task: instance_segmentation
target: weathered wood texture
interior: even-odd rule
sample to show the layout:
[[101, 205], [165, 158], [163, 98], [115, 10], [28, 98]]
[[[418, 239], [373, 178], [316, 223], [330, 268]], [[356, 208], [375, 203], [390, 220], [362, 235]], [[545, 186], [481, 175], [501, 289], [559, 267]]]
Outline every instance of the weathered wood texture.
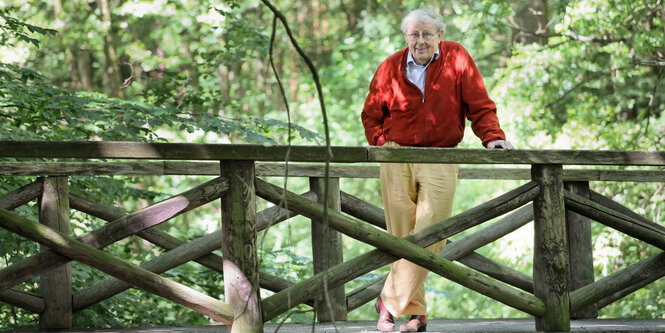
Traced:
[[74, 259], [98, 269], [121, 280], [126, 281], [142, 289], [187, 307], [224, 323], [230, 324], [234, 318], [232, 310], [225, 304], [195, 290], [132, 265], [113, 256], [77, 240], [72, 239], [63, 234], [42, 225], [34, 223], [20, 216], [5, 210], [0, 209], [0, 226], [26, 238], [47, 246], [64, 256]]
[[[5, 194], [0, 197], [0, 209], [12, 210], [33, 200], [38, 199], [42, 192], [43, 185], [42, 181], [37, 180]], [[43, 312], [45, 308], [44, 301], [39, 295], [24, 292], [19, 290], [11, 289], [0, 290], [0, 301], [25, 309], [34, 313], [39, 313]]]
[[36, 199], [41, 195], [42, 191], [43, 185], [41, 181], [36, 181], [28, 184], [17, 189], [0, 196], [0, 208], [8, 210], [12, 210], [29, 202]]
[[451, 260], [456, 260], [463, 257], [479, 248], [484, 246], [514, 231], [532, 221], [533, 221], [533, 208], [532, 204], [528, 204], [503, 217], [496, 222], [478, 231], [468, 235], [449, 244], [442, 250], [441, 255]]
[[43, 312], [45, 308], [45, 303], [42, 297], [36, 294], [14, 289], [5, 290], [0, 293], [0, 302], [4, 302], [12, 305], [30, 311], [30, 312], [38, 314]]
[[29, 158], [139, 159], [180, 160], [240, 160], [275, 161], [310, 162], [324, 162], [331, 152], [330, 162], [409, 162], [475, 164], [556, 164], [579, 165], [640, 165], [665, 166], [665, 151], [608, 151], [584, 150], [502, 150], [405, 147], [348, 147], [261, 145], [167, 143], [80, 141], [1, 141], [0, 146], [0, 157]]
[[[213, 251], [220, 247], [221, 232], [215, 232], [179, 246], [158, 256], [151, 260], [139, 266], [142, 269], [156, 274], [160, 274], [174, 268], [200, 257]], [[124, 281], [114, 278], [112, 278], [75, 294], [73, 298], [73, 311], [77, 312], [133, 287], [133, 285]]]
[[[324, 272], [328, 269], [343, 262], [343, 253], [342, 234], [329, 226], [327, 215], [322, 218], [312, 219], [311, 232], [312, 252], [313, 256], [314, 274]], [[324, 285], [322, 291], [317, 298], [316, 303], [317, 319], [322, 322], [341, 320], [347, 320], [347, 314], [344, 286], [331, 289]], [[332, 211], [341, 212], [340, 183], [339, 178], [329, 178], [326, 185], [326, 178], [310, 178], [310, 189], [317, 194], [317, 201], [328, 208], [324, 212]]]
[[233, 311], [233, 320], [231, 332], [263, 332], [263, 324], [259, 291], [259, 278], [257, 248], [257, 239], [256, 202], [254, 180], [254, 161], [225, 161], [220, 164], [220, 174], [229, 180], [229, 190], [222, 195], [221, 211], [222, 231], [222, 245], [225, 301]]
[[[169, 175], [182, 175], [215, 176], [219, 175], [219, 162], [160, 161], [158, 162], [146, 161], [137, 162], [0, 162], [0, 175], [31, 176], [66, 175], [70, 176], [79, 175], [97, 176], [102, 175], [130, 176]], [[613, 170], [591, 169], [564, 169], [564, 181], [606, 181], [629, 182], [659, 182], [665, 178], [665, 170]], [[288, 172], [284, 163], [262, 162], [256, 164], [256, 175], [260, 177], [283, 177], [287, 175], [291, 177], [326, 177], [325, 165], [318, 163], [288, 163]], [[531, 180], [529, 168], [496, 168], [464, 167], [459, 170], [458, 179]], [[379, 166], [369, 165], [334, 164], [329, 166], [329, 176], [340, 178], [379, 178]]]
[[640, 277], [633, 282], [627, 287], [619, 291], [613, 293], [601, 299], [595, 303], [598, 309], [601, 309], [610, 304], [622, 298], [631, 294], [636, 291], [665, 276], [665, 264], [661, 264], [648, 271], [644, 272]]
[[[350, 263], [355, 259], [375, 262], [362, 265], [372, 267], [380, 262], [384, 265], [399, 258], [405, 258], [436, 273], [513, 307], [534, 315], [542, 315], [545, 307], [539, 299], [493, 280], [435, 255], [419, 246], [426, 246], [440, 240], [450, 229], [450, 223], [440, 223], [403, 239], [399, 239], [368, 224], [345, 216], [335, 212], [329, 212], [329, 220], [330, 226], [349, 236], [379, 248], [387, 256], [379, 259], [360, 256], [329, 269], [327, 273], [329, 286], [353, 277], [354, 273], [348, 271], [351, 267], [362, 271], [362, 267], [353, 267], [357, 262]], [[305, 299], [323, 283], [322, 273], [281, 292], [264, 299], [264, 319], [269, 320]], [[323, 209], [321, 204], [301, 199], [295, 194], [261, 180], [257, 178], [257, 193], [268, 200], [278, 202], [285, 197], [289, 208], [311, 218], [321, 216]], [[504, 204], [488, 211], [495, 213], [506, 209], [511, 210], [525, 204], [519, 199], [524, 199], [523, 194], [530, 201], [533, 197], [528, 193], [535, 188], [529, 184], [519, 188], [519, 196], [512, 192], [510, 197], [504, 199]], [[474, 225], [481, 222], [467, 221]], [[516, 207], [506, 202], [512, 202]], [[415, 239], [418, 244], [412, 244]], [[337, 274], [344, 274], [343, 278]]]
[[534, 223], [534, 261], [533, 265], [534, 295], [541, 299], [546, 305], [545, 315], [536, 318], [536, 329], [547, 331], [570, 331], [569, 272], [569, 260], [567, 240], [565, 225], [565, 209], [563, 199], [563, 181], [561, 165], [532, 165], [532, 179], [540, 185], [540, 192], [533, 201]]
[[640, 219], [631, 217], [573, 193], [565, 190], [565, 203], [567, 208], [579, 214], [590, 218], [638, 239], [665, 250], [665, 229], [664, 227], [650, 221], [646, 222]]
[[[533, 281], [531, 277], [506, 266], [498, 264], [473, 251], [500, 238], [533, 220], [532, 204], [529, 204], [503, 217], [498, 221], [489, 226], [455, 241], [449, 239], [446, 246], [439, 255], [444, 258], [453, 261], [457, 261], [498, 280], [531, 293], [533, 292]], [[347, 295], [347, 305], [350, 311], [376, 298], [379, 294], [387, 276], [387, 274], [358, 288]]]
[[341, 207], [342, 211], [354, 217], [358, 218], [382, 229], [386, 229], [386, 226], [384, 210], [371, 204], [364, 200], [344, 192], [341, 192]]
[[[82, 235], [76, 239], [97, 248], [101, 248], [135, 233], [163, 222], [173, 217], [188, 211], [220, 197], [222, 193], [229, 187], [225, 178], [217, 178], [187, 191], [141, 210], [118, 219], [100, 228]], [[41, 274], [70, 261], [70, 259], [52, 251], [46, 251], [0, 270], [0, 291], [7, 289]]]
[[450, 260], [456, 260], [478, 271], [503, 282], [528, 292], [533, 293], [533, 279], [532, 277], [506, 266], [498, 264], [474, 252], [473, 251], [498, 239], [518, 229], [533, 220], [533, 209], [532, 204], [528, 204], [504, 217], [489, 226], [453, 242], [451, 241], [443, 250], [440, 255]]
[[[0, 162], [0, 174], [21, 175], [137, 175], [170, 174], [216, 175], [247, 160], [274, 161], [313, 162], [318, 164], [289, 163], [287, 171], [283, 163], [256, 163], [256, 176], [323, 176], [327, 174], [321, 163], [331, 150], [334, 162], [406, 162], [484, 164], [534, 164], [530, 178], [528, 169], [478, 168], [461, 169], [461, 179], [528, 179], [539, 175], [542, 191], [535, 201], [541, 200], [536, 226], [536, 256], [549, 259], [550, 284], [561, 283], [559, 273], [553, 272], [559, 261], [552, 249], [538, 249], [544, 242], [537, 239], [542, 230], [556, 230], [561, 211], [559, 203], [546, 201], [565, 193], [565, 203], [574, 211], [568, 213], [568, 237], [572, 251], [586, 253], [574, 244], [578, 235], [583, 237], [582, 243], [588, 246], [586, 230], [589, 217], [661, 248], [665, 245], [665, 228], [592, 191], [588, 194], [569, 187], [569, 191], [560, 190], [545, 179], [552, 176], [557, 184], [563, 181], [663, 181], [665, 170], [634, 171], [620, 170], [562, 170], [561, 165], [632, 165], [665, 166], [665, 152], [574, 151], [570, 150], [535, 151], [525, 150], [502, 151], [498, 150], [386, 147], [327, 147], [194, 144], [174, 144], [122, 142], [0, 142], [0, 156], [27, 157], [156, 159], [160, 162], [67, 162]], [[404, 240], [394, 240], [370, 226], [335, 212], [331, 213], [331, 223], [348, 234], [374, 245], [379, 249], [324, 270], [310, 279], [296, 285], [289, 281], [261, 274], [259, 283], [252, 284], [252, 288], [260, 285], [279, 292], [267, 303], [288, 300], [270, 310], [271, 316], [302, 302], [310, 303], [315, 292], [325, 288], [335, 289], [354, 277], [401, 257], [420, 262], [423, 266], [484, 293], [482, 284], [497, 283], [483, 276], [470, 278], [466, 270], [445, 260], [454, 258], [488, 275], [525, 290], [536, 289], [536, 296], [542, 296], [542, 289], [551, 292], [557, 286], [534, 286], [530, 277], [493, 262], [473, 252], [476, 245], [501, 237], [501, 232], [488, 229], [483, 236], [476, 234], [448, 245], [449, 252], [440, 258], [427, 257], [419, 248], [483, 222], [484, 218], [507, 208], [530, 195], [528, 188], [520, 197], [504, 207], [483, 213], [481, 220], [477, 212], [444, 221], [430, 230], [410, 236]], [[84, 235], [81, 239], [99, 248], [134, 233], [171, 251], [141, 266], [157, 272], [194, 258], [214, 269], [223, 271], [222, 258], [209, 252], [222, 241], [196, 240], [188, 244], [158, 230], [146, 229], [176, 215], [160, 208], [167, 207], [183, 212], [204, 203], [187, 204], [183, 210], [182, 197], [173, 197], [170, 203], [144, 212], [120, 217], [124, 222]], [[664, 275], [662, 258], [651, 258], [612, 275], [607, 285], [572, 280], [569, 285], [571, 310], [579, 311], [583, 306], [603, 306]], [[52, 274], [53, 268], [71, 260], [48, 251], [46, 256], [39, 256], [0, 270], [0, 298], [38, 312], [48, 308], [41, 298], [8, 288], [29, 278], [29, 270], [36, 268], [33, 274]], [[561, 328], [560, 312], [554, 315], [551, 309], [562, 310], [557, 297], [566, 298], [568, 290], [560, 295], [542, 297], [547, 306], [507, 287], [507, 296], [497, 292], [489, 297], [509, 299], [508, 304], [527, 301], [518, 309], [539, 317], [538, 324], [548, 330]], [[275, 214], [273, 219], [254, 218], [253, 233], [298, 213], [320, 221], [324, 206], [299, 201], [288, 192], [291, 212], [274, 206], [262, 213]], [[377, 210], [351, 195], [341, 193], [341, 210], [380, 227], [383, 221]], [[34, 183], [0, 197], [0, 208], [12, 209], [39, 196], [41, 188]], [[377, 178], [378, 168], [373, 165], [332, 165], [329, 170], [332, 177]], [[354, 306], [378, 289], [380, 280], [365, 291], [352, 292], [347, 298], [347, 307]], [[568, 259], [573, 267], [588, 265], [586, 255]], [[221, 164], [204, 162], [179, 162], [187, 159], [206, 160], [228, 160]], [[76, 246], [66, 243], [63, 249], [76, 253]], [[306, 194], [320, 201], [322, 191]], [[99, 285], [97, 290], [118, 288]], [[131, 222], [132, 215], [143, 222]], [[130, 284], [113, 279], [126, 287]], [[220, 232], [203, 238], [214, 238]], [[242, 208], [245, 216], [250, 209]], [[582, 222], [570, 222], [581, 218]], [[549, 224], [539, 223], [547, 219]], [[539, 253], [551, 252], [546, 256]]]
[[[474, 333], [482, 332], [493, 333], [532, 333], [536, 332], [533, 318], [458, 318], [450, 319], [428, 318], [428, 332], [439, 332]], [[575, 320], [571, 321], [571, 332], [620, 333], [655, 332], [665, 332], [665, 319], [633, 318], [612, 318], [610, 319], [595, 319]], [[376, 328], [376, 318], [368, 318], [363, 320], [329, 323], [318, 323], [314, 324], [310, 322], [294, 323], [269, 323], [265, 325], [264, 333], [301, 333], [305, 332], [318, 333], [357, 333], [361, 332], [370, 333], [380, 333]], [[96, 328], [76, 329], [65, 331], [72, 333], [126, 333], [226, 333], [230, 330], [226, 325], [207, 325], [205, 326], [168, 326], [113, 328]], [[20, 329], [15, 332], [29, 332]], [[8, 332], [12, 328], [7, 328]]]
[[[72, 208], [110, 222], [125, 216], [124, 213], [114, 208], [105, 206], [82, 197], [70, 195], [70, 204]], [[182, 245], [186, 244], [186, 242], [170, 235], [167, 233], [155, 228], [150, 228], [139, 232], [136, 235], [146, 240], [167, 250], [171, 250]], [[297, 214], [281, 208], [274, 206], [257, 213], [257, 231], [264, 230]], [[293, 284], [291, 281], [270, 274], [260, 273], [260, 283], [262, 287], [272, 291], [278, 291], [284, 289]], [[222, 257], [215, 254], [209, 253], [193, 260], [221, 274], [223, 274]], [[308, 192], [301, 195], [304, 199], [315, 200], [317, 195], [312, 192]], [[219, 237], [217, 249], [221, 248], [221, 230], [212, 233]]]
[[359, 287], [350, 292], [346, 295], [347, 305], [347, 309], [349, 312], [358, 308], [367, 303], [371, 301], [376, 300], [377, 296], [381, 293], [385, 282], [387, 278], [387, 274], [383, 276]]
[[[39, 326], [43, 329], [68, 329], [72, 327], [72, 280], [71, 263], [66, 263], [40, 276], [40, 292], [45, 302], [45, 309], [39, 316]], [[70, 234], [69, 204], [68, 197], [68, 177], [49, 177], [42, 179], [43, 185], [42, 195], [39, 200], [39, 222], [44, 225], [67, 236]], [[40, 246], [40, 252], [48, 251], [48, 247]]]
[[[658, 228], [665, 231], [665, 227], [638, 214], [629, 208], [603, 195], [592, 190], [589, 190], [589, 199], [601, 205], [643, 222], [655, 228]], [[663, 182], [665, 179], [665, 175], [658, 180]]]
[[[576, 213], [570, 210], [566, 210], [566, 225], [568, 241], [568, 252], [570, 255], [570, 277], [569, 292], [594, 282], [593, 251], [591, 221], [587, 218]], [[564, 186], [567, 190], [580, 196], [586, 198], [590, 197], [589, 182], [565, 182]], [[577, 319], [588, 318], [597, 318], [598, 314], [597, 307], [593, 305], [588, 306], [590, 307], [571, 313], [571, 318]]]
[[[578, 310], [605, 299], [611, 300], [615, 298], [616, 293], [620, 293], [625, 289], [645, 281], [653, 281], [665, 275], [665, 251], [648, 258], [598, 280], [591, 284], [578, 289], [570, 293], [571, 310], [576, 311]], [[607, 300], [602, 303], [607, 304]]]

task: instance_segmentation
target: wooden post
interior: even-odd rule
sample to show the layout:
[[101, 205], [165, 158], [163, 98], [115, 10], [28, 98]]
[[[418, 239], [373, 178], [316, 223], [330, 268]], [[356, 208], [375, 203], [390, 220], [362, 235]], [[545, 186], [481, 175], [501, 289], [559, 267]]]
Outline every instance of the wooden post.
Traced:
[[[591, 220], [572, 211], [566, 209], [566, 221], [569, 249], [569, 254], [576, 254], [570, 256], [570, 280], [569, 291], [571, 292], [577, 289], [594, 282], [593, 253], [591, 226]], [[567, 190], [586, 198], [590, 198], [589, 182], [585, 181], [578, 181], [576, 182], [565, 182], [564, 185]], [[591, 306], [572, 313], [571, 318], [579, 319], [588, 318], [598, 318], [598, 310], [596, 304], [592, 304]]]
[[565, 222], [564, 194], [563, 189], [563, 170], [561, 165], [537, 165], [532, 165], [531, 173], [533, 181], [539, 184], [540, 188], [539, 194], [534, 198], [534, 270], [533, 274], [534, 284], [534, 295], [545, 303], [546, 309], [544, 316], [536, 318], [536, 330], [541, 331], [570, 331], [570, 306], [568, 285], [570, 267]]
[[230, 332], [263, 332], [263, 323], [259, 290], [258, 259], [257, 261], [256, 201], [254, 179], [255, 174], [254, 161], [222, 161], [220, 165], [221, 176], [228, 179], [229, 188], [222, 196], [221, 210], [222, 214], [222, 245], [225, 301], [233, 309], [234, 319]]
[[[39, 325], [41, 329], [72, 329], [72, 286], [71, 263], [66, 263], [40, 276], [40, 291], [45, 303], [45, 308], [39, 317]], [[42, 179], [43, 185], [42, 195], [39, 199], [39, 222], [68, 236], [70, 232], [68, 177], [48, 177]], [[40, 246], [40, 251], [49, 250], [44, 246]]]
[[[311, 232], [314, 267], [314, 274], [317, 274], [327, 269], [343, 262], [343, 255], [342, 234], [331, 228], [321, 220], [318, 221], [312, 220]], [[317, 317], [320, 322], [343, 321], [347, 320], [346, 300], [344, 286], [326, 290], [317, 297], [316, 305]], [[338, 178], [329, 178], [328, 185], [328, 205], [329, 209], [337, 212], [341, 211], [340, 183]], [[317, 201], [322, 204], [324, 203], [324, 193], [325, 178], [310, 178], [310, 189], [317, 194]]]

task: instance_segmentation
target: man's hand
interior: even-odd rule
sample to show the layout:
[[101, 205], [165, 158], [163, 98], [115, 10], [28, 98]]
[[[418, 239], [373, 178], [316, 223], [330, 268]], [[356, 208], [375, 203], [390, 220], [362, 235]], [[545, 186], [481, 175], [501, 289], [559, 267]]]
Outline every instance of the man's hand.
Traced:
[[514, 149], [514, 147], [509, 141], [503, 140], [497, 140], [491, 142], [487, 144], [487, 149], [503, 149], [510, 150]]

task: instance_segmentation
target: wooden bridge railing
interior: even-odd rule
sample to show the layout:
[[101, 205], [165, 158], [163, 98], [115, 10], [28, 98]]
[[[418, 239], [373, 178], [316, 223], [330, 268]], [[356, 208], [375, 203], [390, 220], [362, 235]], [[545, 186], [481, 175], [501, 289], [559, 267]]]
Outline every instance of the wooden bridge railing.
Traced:
[[[0, 197], [0, 227], [44, 245], [43, 252], [0, 270], [0, 300], [40, 314], [40, 326], [47, 328], [70, 328], [72, 314], [134, 286], [193, 309], [223, 323], [233, 324], [232, 331], [262, 331], [263, 323], [299, 304], [317, 305], [319, 320], [345, 320], [346, 313], [375, 298], [381, 289], [383, 278], [344, 295], [344, 283], [403, 257], [466, 287], [536, 317], [536, 329], [547, 331], [569, 331], [571, 317], [594, 317], [602, 307], [665, 275], [665, 253], [660, 253], [594, 282], [592, 260], [590, 218], [661, 249], [665, 249], [665, 228], [588, 189], [589, 180], [665, 182], [665, 152], [637, 151], [556, 151], [359, 147], [317, 147], [115, 142], [48, 142], [4, 141], [0, 143], [0, 158], [17, 160], [0, 163], [0, 176], [46, 176]], [[339, 190], [339, 177], [377, 177], [377, 162], [399, 162], [530, 165], [524, 169], [480, 168], [461, 169], [460, 178], [531, 179], [528, 183], [436, 225], [402, 239], [386, 234], [382, 209]], [[129, 215], [69, 193], [67, 177], [75, 175], [214, 175], [220, 177]], [[315, 275], [297, 283], [259, 272], [256, 250], [256, 233], [297, 213], [314, 220], [312, 231]], [[533, 220], [535, 232], [533, 277], [501, 265], [473, 252]], [[222, 230], [187, 243], [152, 227], [219, 198], [222, 202]], [[196, 261], [224, 275], [225, 303], [158, 275], [189, 261]], [[168, 250], [156, 258], [137, 267], [109, 255], [100, 248], [134, 234]], [[70, 260], [76, 260], [96, 268], [115, 278], [72, 295]], [[75, 209], [110, 222], [104, 226], [73, 239], [69, 235], [69, 209]], [[300, 196], [260, 179], [264, 176], [285, 176], [310, 177], [311, 191]], [[496, 223], [452, 243], [438, 256], [422, 248], [502, 215]], [[373, 246], [377, 249], [345, 261], [341, 258], [340, 233]], [[656, 170], [629, 171], [625, 170], [562, 169], [564, 165], [651, 166]], [[40, 225], [10, 211], [37, 198]], [[40, 296], [19, 290], [14, 286], [40, 275]], [[256, 195], [277, 205], [257, 214]], [[259, 287], [276, 292], [261, 301]], [[308, 165], [258, 162], [285, 162], [313, 162]], [[210, 253], [221, 247], [223, 258]], [[327, 288], [329, 299], [317, 297]], [[100, 163], [99, 159], [130, 160]], [[33, 159], [57, 159], [49, 162], [37, 162]], [[336, 163], [326, 169], [324, 161]], [[345, 165], [360, 162], [374, 165]], [[288, 211], [279, 207], [286, 202]], [[329, 197], [324, 208], [323, 197]]]

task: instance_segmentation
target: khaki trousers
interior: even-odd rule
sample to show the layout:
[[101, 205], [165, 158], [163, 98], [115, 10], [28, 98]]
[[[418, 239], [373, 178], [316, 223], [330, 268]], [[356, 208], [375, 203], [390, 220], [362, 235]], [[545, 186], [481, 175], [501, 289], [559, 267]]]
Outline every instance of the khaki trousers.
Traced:
[[[458, 165], [453, 164], [381, 163], [380, 168], [380, 175], [387, 228], [389, 233], [401, 238], [444, 220], [451, 216], [458, 171]], [[424, 281], [429, 271], [404, 259], [401, 259], [391, 264], [391, 269], [382, 291], [381, 296], [385, 306], [393, 316], [408, 315], [426, 315], [426, 307]], [[431, 252], [439, 254], [447, 242], [443, 240], [426, 248]], [[399, 146], [393, 142], [388, 142], [383, 146]]]

